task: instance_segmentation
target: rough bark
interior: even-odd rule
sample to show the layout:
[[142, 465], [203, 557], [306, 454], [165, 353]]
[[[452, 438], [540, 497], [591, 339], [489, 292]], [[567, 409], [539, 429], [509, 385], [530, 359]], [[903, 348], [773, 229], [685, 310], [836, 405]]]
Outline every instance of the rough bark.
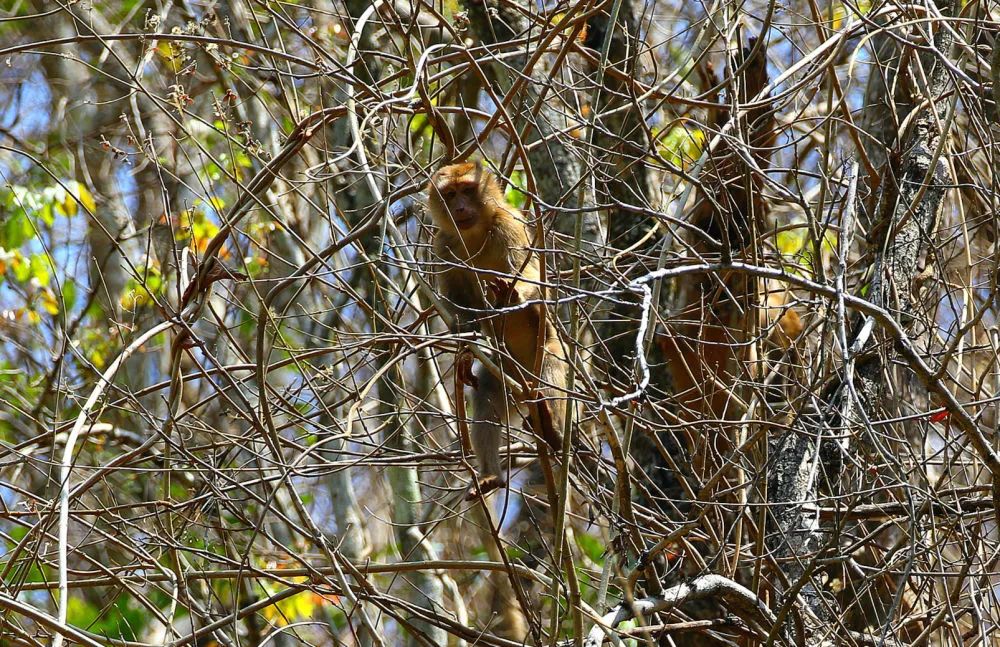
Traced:
[[[643, 235], [643, 221], [630, 207], [644, 209], [649, 208], [652, 194], [646, 161], [649, 144], [642, 106], [638, 104], [633, 85], [599, 68], [597, 73], [600, 84], [596, 85], [593, 99], [595, 116], [593, 143], [594, 173], [598, 205], [609, 205], [608, 222], [609, 244], [618, 249], [628, 248]], [[585, 44], [601, 54], [601, 67], [621, 71], [634, 78], [638, 73], [639, 23], [635, 4], [629, 0], [609, 3], [607, 9], [589, 22]]]
[[[793, 585], [785, 596], [792, 596], [798, 589], [814, 619], [832, 618], [822, 600], [824, 593], [815, 585], [809, 571], [819, 553], [831, 541], [830, 528], [820, 525], [818, 517], [802, 505], [817, 498], [823, 471], [831, 482], [836, 479], [839, 461], [824, 450], [822, 438], [838, 437], [862, 438], [870, 451], [878, 451], [878, 440], [867, 434], [867, 421], [876, 419], [883, 405], [885, 369], [895, 350], [878, 343], [872, 318], [863, 316], [850, 325], [846, 363], [840, 383], [812, 402], [796, 422], [793, 432], [778, 440], [772, 449], [774, 465], [769, 474], [769, 494], [774, 518], [768, 544], [778, 557], [798, 557], [785, 562], [785, 576]], [[914, 316], [919, 298], [919, 267], [929, 249], [949, 183], [946, 146], [939, 125], [947, 123], [953, 102], [945, 97], [949, 79], [945, 65], [938, 61], [929, 75], [928, 102], [917, 106], [920, 113], [908, 120], [909, 128], [889, 139], [903, 142], [897, 154], [886, 156], [879, 183], [879, 198], [871, 244], [876, 254], [867, 299], [894, 314], [904, 330], [919, 335], [922, 331], [914, 330]], [[933, 38], [937, 51], [949, 56], [953, 38], [941, 28]], [[884, 78], [868, 84], [871, 91], [879, 93], [891, 85]], [[866, 102], [870, 109], [884, 110], [883, 99]], [[830, 627], [813, 626], [815, 632], [832, 631]], [[841, 452], [848, 448], [842, 443], [828, 443], [826, 447], [839, 445]], [[848, 205], [846, 213], [853, 211], [854, 205]]]
[[[569, 146], [569, 139], [558, 132], [569, 125], [565, 116], [552, 105], [554, 92], [549, 91], [537, 117], [532, 123], [531, 133], [525, 145], [544, 140], [546, 145], [533, 147], [528, 154], [539, 196], [545, 204], [554, 206], [587, 207], [594, 204], [593, 194], [584, 176], [581, 155]], [[526, 69], [533, 48], [532, 44], [544, 32], [510, 3], [486, 0], [468, 4], [469, 21], [479, 40], [486, 44], [496, 44], [516, 38], [528, 38], [523, 54], [506, 59], [503, 66], [497, 65], [492, 68], [504, 91], [509, 90], [516, 73]], [[528, 114], [528, 109], [537, 101], [540, 91], [546, 90], [551, 83], [530, 83], [519, 103], [509, 110], [512, 115]], [[582, 214], [582, 240], [596, 243], [601, 238], [601, 226], [595, 210], [587, 209]], [[576, 228], [573, 219], [560, 218], [554, 223], [555, 229], [572, 237]], [[545, 69], [528, 70], [534, 76], [541, 77]]]

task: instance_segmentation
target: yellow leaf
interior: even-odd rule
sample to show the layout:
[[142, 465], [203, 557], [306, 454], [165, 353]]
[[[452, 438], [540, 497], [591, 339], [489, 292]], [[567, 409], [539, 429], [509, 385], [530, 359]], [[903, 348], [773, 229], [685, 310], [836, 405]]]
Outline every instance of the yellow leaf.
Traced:
[[183, 60], [179, 52], [176, 51], [172, 43], [168, 41], [160, 41], [157, 45], [156, 51], [168, 64], [172, 72], [176, 73], [180, 71]]
[[689, 129], [683, 125], [676, 125], [668, 130], [659, 143], [659, 152], [672, 164], [680, 168], [690, 168], [702, 154], [706, 141], [705, 133], [700, 129]]
[[847, 15], [846, 9], [843, 4], [838, 4], [833, 7], [830, 27], [834, 30], [840, 30]]
[[7, 269], [17, 263], [21, 253], [17, 250], [7, 250], [0, 246], [0, 276], [6, 273]]
[[146, 304], [149, 300], [148, 295], [145, 290], [134, 288], [125, 291], [120, 298], [119, 302], [121, 307], [126, 310], [132, 311]]
[[800, 252], [806, 239], [806, 231], [802, 228], [785, 230], [778, 233], [776, 243], [779, 251], [784, 255], [789, 256], [793, 256]]
[[59, 312], [59, 304], [55, 295], [51, 289], [46, 288], [41, 294], [40, 298], [40, 302], [44, 310], [51, 315], [57, 315]]
[[75, 182], [75, 187], [79, 200], [88, 211], [92, 213], [96, 211], [96, 204], [93, 196], [86, 186], [79, 182]]

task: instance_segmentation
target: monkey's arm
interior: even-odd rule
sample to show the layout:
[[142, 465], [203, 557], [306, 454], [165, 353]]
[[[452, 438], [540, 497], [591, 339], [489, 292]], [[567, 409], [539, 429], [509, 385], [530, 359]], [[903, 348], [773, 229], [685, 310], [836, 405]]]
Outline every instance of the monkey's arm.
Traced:
[[473, 271], [457, 256], [453, 250], [462, 246], [463, 242], [458, 238], [439, 231], [433, 241], [434, 252], [443, 265], [443, 270], [438, 276], [437, 282], [440, 293], [453, 317], [451, 328], [452, 332], [468, 332], [476, 330], [476, 319], [482, 316], [485, 305], [482, 288], [479, 284]]
[[477, 330], [477, 320], [482, 316], [485, 306], [482, 296], [482, 289], [472, 272], [457, 267], [445, 271], [440, 277], [439, 281], [441, 294], [454, 318], [451, 326], [452, 332], [463, 333]]
[[522, 275], [515, 279], [491, 277], [485, 281], [485, 287], [487, 299], [492, 306], [498, 308], [506, 308], [531, 302], [533, 305], [532, 309], [537, 308], [542, 297], [542, 292], [537, 282], [537, 275], [532, 279]]
[[531, 235], [521, 213], [508, 207], [501, 211], [504, 217], [496, 218], [494, 226], [494, 237], [500, 243], [498, 247], [503, 250], [504, 258], [500, 265], [506, 277], [490, 279], [497, 299], [493, 301], [499, 307], [516, 305], [540, 300], [544, 297], [540, 282], [540, 266], [541, 258], [538, 252], [531, 249]]

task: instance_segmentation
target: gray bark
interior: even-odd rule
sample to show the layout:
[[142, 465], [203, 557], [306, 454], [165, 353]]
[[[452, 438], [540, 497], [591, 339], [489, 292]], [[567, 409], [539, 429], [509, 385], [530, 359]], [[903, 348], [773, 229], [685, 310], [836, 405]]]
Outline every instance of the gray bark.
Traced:
[[[652, 194], [645, 158], [650, 148], [641, 105], [637, 103], [632, 85], [611, 74], [600, 74], [601, 83], [595, 89], [594, 171], [598, 203], [610, 205], [608, 220], [608, 236], [616, 248], [628, 247], [644, 233], [641, 219], [628, 209], [629, 205], [645, 209], [649, 207]], [[636, 61], [639, 44], [639, 26], [634, 3], [629, 0], [609, 4], [609, 13], [618, 8], [618, 15], [602, 14], [590, 21], [586, 44], [601, 52], [602, 65], [625, 73], [634, 78], [638, 72]]]
[[[883, 405], [885, 363], [895, 352], [878, 344], [872, 331], [874, 322], [867, 316], [856, 320], [850, 332], [848, 358], [840, 385], [809, 405], [791, 433], [777, 442], [772, 450], [775, 462], [770, 474], [769, 490], [774, 518], [768, 546], [780, 557], [799, 557], [787, 562], [785, 573], [789, 581], [797, 584], [814, 618], [827, 617], [821, 592], [809, 578], [809, 564], [831, 540], [829, 529], [820, 525], [818, 516], [805, 510], [803, 504], [818, 497], [822, 471], [839, 471], [839, 460], [824, 449], [821, 439], [830, 435], [860, 437], [876, 451], [880, 452], [876, 436], [867, 433], [868, 421], [875, 418]], [[911, 120], [908, 130], [891, 137], [903, 143], [896, 169], [889, 157], [881, 173], [880, 195], [872, 245], [876, 251], [868, 297], [874, 304], [894, 313], [904, 330], [920, 335], [913, 318], [919, 297], [916, 279], [935, 231], [943, 200], [949, 187], [945, 134], [940, 133], [939, 124], [948, 124], [954, 100], [943, 100], [949, 83], [946, 66], [938, 61], [929, 76], [928, 103], [918, 107], [921, 112]], [[937, 50], [947, 57], [952, 49], [952, 37], [941, 28], [933, 38]], [[869, 83], [869, 90], [878, 93], [891, 85], [883, 80]], [[882, 99], [866, 102], [870, 109], [884, 110]], [[797, 591], [794, 583], [787, 597]], [[838, 475], [826, 474], [832, 481]]]
[[[542, 106], [526, 144], [545, 140], [545, 145], [534, 147], [528, 154], [540, 199], [548, 206], [591, 207], [595, 199], [583, 172], [581, 155], [568, 145], [568, 138], [558, 132], [568, 126], [566, 118], [552, 104], [554, 92], [550, 92]], [[485, 44], [495, 44], [517, 38], [529, 38], [522, 55], [508, 58], [502, 68], [498, 63], [493, 69], [504, 90], [509, 90], [516, 74], [526, 69], [533, 46], [532, 36], [540, 36], [542, 31], [528, 20], [523, 13], [506, 3], [493, 0], [468, 3], [469, 20], [477, 36]], [[601, 225], [596, 211], [587, 208], [578, 218], [582, 218], [582, 240], [593, 243], [598, 242], [601, 236]], [[526, 115], [537, 100], [539, 91], [548, 89], [541, 81], [529, 83], [521, 101], [509, 110], [512, 115]], [[555, 229], [572, 237], [576, 228], [572, 218], [556, 218]], [[536, 69], [528, 72], [540, 77], [544, 70]]]

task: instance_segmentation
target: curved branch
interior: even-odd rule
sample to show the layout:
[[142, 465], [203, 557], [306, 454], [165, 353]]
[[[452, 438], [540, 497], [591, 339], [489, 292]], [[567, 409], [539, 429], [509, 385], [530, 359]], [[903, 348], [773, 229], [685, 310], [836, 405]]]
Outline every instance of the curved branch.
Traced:
[[645, 616], [653, 613], [669, 611], [689, 602], [710, 598], [721, 598], [732, 610], [745, 619], [751, 619], [766, 627], [772, 626], [775, 622], [775, 616], [756, 594], [731, 579], [715, 574], [708, 574], [665, 590], [661, 595], [645, 598], [631, 602], [622, 602], [616, 609], [602, 617], [589, 633], [584, 643], [584, 647], [599, 647], [610, 630], [623, 622], [639, 615]]
[[[101, 376], [101, 380], [95, 387], [78, 415], [76, 422], [67, 439], [60, 467], [58, 546], [59, 593], [58, 604], [58, 627], [66, 626], [68, 614], [68, 535], [71, 470], [76, 441], [82, 432], [91, 411], [125, 361], [148, 341], [160, 333], [168, 330], [175, 325], [176, 321], [168, 320], [155, 326], [139, 337], [124, 349]], [[61, 647], [64, 634], [60, 632], [53, 641], [53, 647]]]
[[58, 620], [47, 614], [33, 607], [7, 595], [0, 593], [0, 608], [26, 616], [39, 624], [47, 627], [57, 632], [57, 636], [54, 640], [53, 645], [60, 643], [66, 635], [80, 644], [90, 647], [102, 647], [101, 643], [95, 641], [83, 633], [68, 624], [63, 620]]

